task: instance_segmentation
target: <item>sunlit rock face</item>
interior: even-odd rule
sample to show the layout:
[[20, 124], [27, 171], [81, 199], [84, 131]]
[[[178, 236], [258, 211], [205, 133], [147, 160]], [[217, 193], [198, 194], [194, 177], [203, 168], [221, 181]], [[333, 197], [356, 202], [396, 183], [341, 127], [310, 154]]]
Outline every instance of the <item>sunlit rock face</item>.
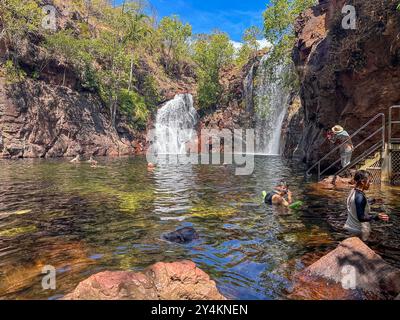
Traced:
[[137, 273], [124, 271], [110, 272], [103, 272], [92, 276], [79, 284], [73, 292], [64, 297], [65, 300], [225, 300], [216, 287], [216, 285], [205, 272], [196, 267], [195, 263], [188, 261], [171, 263], [157, 263], [146, 270], [142, 273]]
[[[400, 103], [400, 37], [400, 16], [396, 8], [398, 1], [393, 0], [381, 1], [372, 1], [356, 0], [352, 1], [357, 13], [356, 30], [342, 28], [342, 21], [346, 14], [342, 14], [342, 8], [347, 2], [343, 0], [321, 0], [317, 6], [304, 12], [297, 20], [296, 27], [297, 42], [293, 51], [293, 57], [301, 82], [301, 96], [302, 108], [300, 112], [304, 118], [304, 127], [300, 138], [298, 151], [300, 158], [308, 163], [312, 163], [326, 153], [332, 146], [325, 140], [325, 130], [339, 123], [352, 133], [372, 117], [381, 112], [387, 114], [390, 106]], [[379, 126], [379, 121], [364, 132], [356, 143], [365, 138]]]
[[340, 243], [336, 249], [330, 252], [314, 263], [296, 276], [295, 284], [289, 298], [296, 299], [327, 300], [357, 299], [393, 299], [400, 291], [400, 270], [390, 265], [358, 238], [350, 238]]

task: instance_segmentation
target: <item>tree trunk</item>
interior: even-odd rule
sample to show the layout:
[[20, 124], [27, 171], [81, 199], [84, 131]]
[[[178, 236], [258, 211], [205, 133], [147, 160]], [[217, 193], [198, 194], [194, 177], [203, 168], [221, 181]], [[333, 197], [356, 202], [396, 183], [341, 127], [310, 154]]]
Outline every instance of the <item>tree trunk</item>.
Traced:
[[132, 83], [133, 77], [133, 70], [134, 58], [134, 54], [132, 53], [131, 59], [130, 72], [129, 83], [128, 88], [128, 92], [132, 91], [131, 90]]
[[66, 74], [66, 65], [64, 68], [63, 79], [62, 87], [63, 86], [65, 86]]

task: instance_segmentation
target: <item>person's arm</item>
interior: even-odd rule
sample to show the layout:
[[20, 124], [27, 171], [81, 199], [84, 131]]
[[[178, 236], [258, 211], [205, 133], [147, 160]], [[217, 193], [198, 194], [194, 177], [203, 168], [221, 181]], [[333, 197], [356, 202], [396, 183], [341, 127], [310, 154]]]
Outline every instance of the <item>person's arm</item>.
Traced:
[[288, 192], [288, 199], [287, 203], [288, 201], [288, 206], [293, 203], [293, 200], [292, 193], [289, 189]]
[[279, 195], [274, 195], [273, 199], [272, 200], [273, 204], [278, 205], [282, 205], [286, 207], [288, 207], [290, 205], [284, 198]]
[[358, 220], [361, 222], [368, 222], [381, 220], [380, 219], [378, 215], [369, 215], [365, 213], [365, 209], [367, 205], [367, 200], [365, 196], [361, 193], [357, 192], [355, 196], [355, 202]]

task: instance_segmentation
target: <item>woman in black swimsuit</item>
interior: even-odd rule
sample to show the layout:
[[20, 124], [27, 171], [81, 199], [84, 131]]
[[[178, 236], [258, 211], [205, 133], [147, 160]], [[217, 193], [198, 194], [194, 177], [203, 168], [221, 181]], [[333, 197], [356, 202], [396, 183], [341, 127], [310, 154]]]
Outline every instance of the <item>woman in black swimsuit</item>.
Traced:
[[[287, 185], [286, 182], [281, 182], [280, 184], [276, 186], [274, 190], [267, 194], [264, 200], [266, 204], [271, 205], [282, 205], [286, 207], [290, 206], [292, 202], [292, 194]], [[285, 198], [286, 194], [287, 196], [287, 201]]]

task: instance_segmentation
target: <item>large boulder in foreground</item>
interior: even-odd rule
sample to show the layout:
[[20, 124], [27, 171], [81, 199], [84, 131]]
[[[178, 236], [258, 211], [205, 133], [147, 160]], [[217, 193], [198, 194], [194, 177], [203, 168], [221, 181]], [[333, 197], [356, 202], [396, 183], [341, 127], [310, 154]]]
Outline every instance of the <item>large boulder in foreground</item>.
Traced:
[[123, 271], [109, 272], [109, 271], [96, 274], [81, 282], [73, 292], [65, 296], [64, 299], [69, 300], [225, 300], [225, 297], [220, 294], [215, 283], [206, 273], [201, 270], [191, 261], [181, 261], [183, 262], [165, 263], [157, 263], [148, 268], [142, 273], [129, 272]]
[[[326, 299], [330, 300], [347, 299], [372, 299], [393, 298], [400, 293], [400, 270], [393, 267], [386, 262], [358, 238], [349, 238], [341, 243], [338, 247], [307, 268], [296, 277], [296, 283], [290, 297], [294, 299]], [[354, 271], [354, 285], [353, 289], [345, 289], [341, 282], [352, 283], [348, 281], [351, 267]]]

